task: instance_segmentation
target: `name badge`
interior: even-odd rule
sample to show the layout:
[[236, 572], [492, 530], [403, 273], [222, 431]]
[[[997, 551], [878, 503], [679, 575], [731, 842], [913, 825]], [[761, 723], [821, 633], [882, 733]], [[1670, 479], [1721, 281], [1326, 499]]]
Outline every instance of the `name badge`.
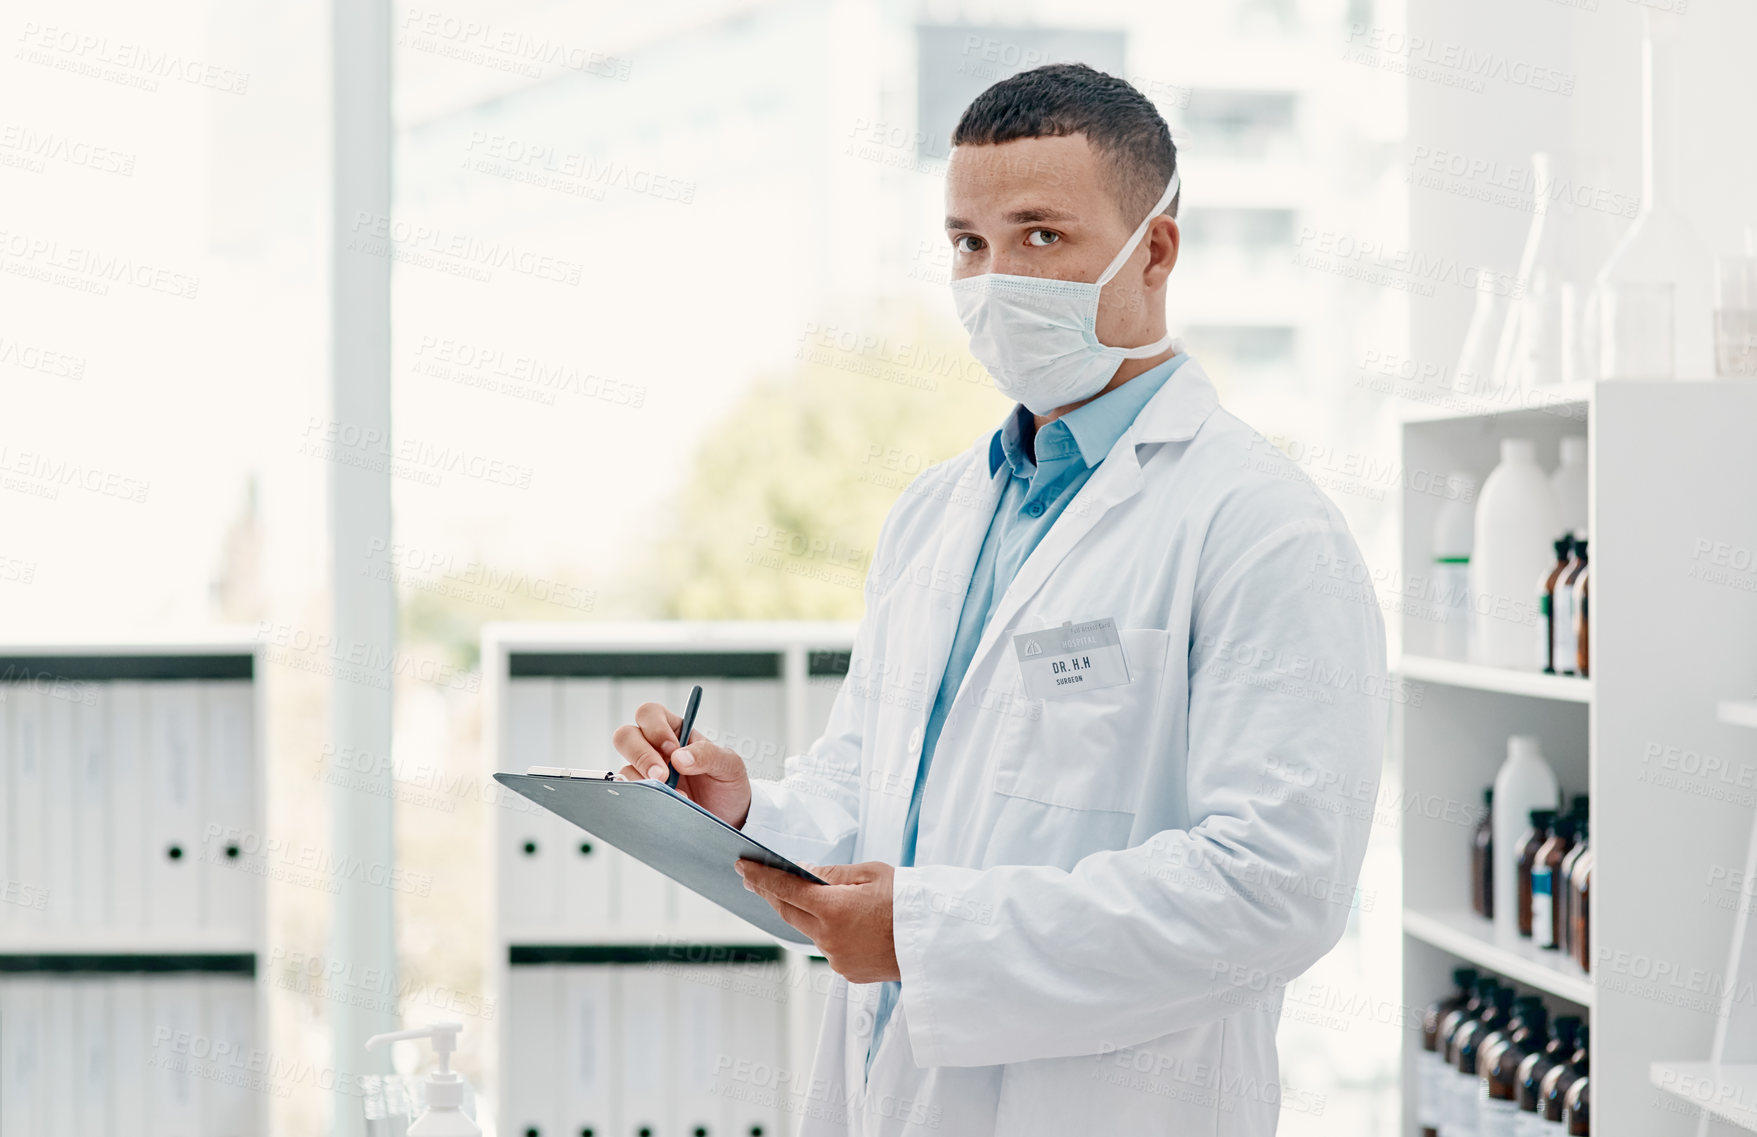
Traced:
[[1130, 678], [1114, 619], [1107, 618], [1078, 624], [1068, 623], [1060, 626], [1016, 635], [1013, 640], [1027, 695], [1032, 698], [1051, 699], [1074, 693], [1127, 684]]

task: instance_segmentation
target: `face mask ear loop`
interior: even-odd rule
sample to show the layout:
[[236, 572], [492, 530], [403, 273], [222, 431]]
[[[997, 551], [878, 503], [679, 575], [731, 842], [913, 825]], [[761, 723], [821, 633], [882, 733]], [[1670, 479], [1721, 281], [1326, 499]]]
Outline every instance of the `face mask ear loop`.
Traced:
[[1101, 287], [1108, 283], [1116, 274], [1138, 246], [1151, 222], [1168, 208], [1177, 193], [1181, 183], [1180, 176], [1175, 170], [1163, 195], [1137, 228], [1129, 240], [1101, 275], [1096, 284]]

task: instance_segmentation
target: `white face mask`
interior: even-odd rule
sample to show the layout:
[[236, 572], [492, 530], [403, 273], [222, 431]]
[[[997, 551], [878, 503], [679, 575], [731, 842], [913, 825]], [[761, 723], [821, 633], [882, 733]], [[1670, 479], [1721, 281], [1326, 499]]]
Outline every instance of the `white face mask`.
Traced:
[[1044, 414], [1097, 393], [1114, 375], [1124, 359], [1152, 357], [1164, 351], [1176, 338], [1170, 331], [1155, 343], [1133, 348], [1108, 347], [1097, 340], [1096, 323], [1102, 290], [1135, 251], [1152, 220], [1167, 208], [1179, 189], [1180, 179], [1175, 171], [1164, 194], [1095, 283], [992, 273], [956, 280], [951, 287], [960, 318], [969, 333], [971, 352], [986, 369], [1002, 394], [1019, 402], [1035, 414]]

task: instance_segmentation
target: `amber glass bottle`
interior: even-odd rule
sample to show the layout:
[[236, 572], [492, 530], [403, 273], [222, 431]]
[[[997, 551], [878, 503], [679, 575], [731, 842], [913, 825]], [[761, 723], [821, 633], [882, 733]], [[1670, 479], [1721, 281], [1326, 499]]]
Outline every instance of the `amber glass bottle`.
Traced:
[[1556, 817], [1556, 810], [1541, 809], [1529, 811], [1531, 827], [1522, 839], [1517, 855], [1516, 877], [1518, 893], [1518, 928], [1520, 936], [1530, 938], [1533, 934], [1533, 914], [1532, 875], [1539, 850], [1550, 837]]
[[1574, 846], [1563, 859], [1559, 876], [1553, 883], [1558, 911], [1557, 927], [1558, 933], [1558, 949], [1570, 958], [1574, 958], [1573, 943], [1573, 907], [1572, 880], [1574, 866], [1585, 851], [1589, 842], [1588, 822], [1589, 804], [1587, 795], [1576, 795], [1570, 813], [1575, 822], [1576, 830]]
[[1479, 1111], [1477, 1101], [1479, 1096], [1481, 1071], [1479, 1065], [1483, 1044], [1495, 1033], [1504, 1029], [1511, 1017], [1515, 993], [1511, 987], [1496, 986], [1491, 1002], [1476, 1019], [1461, 1025], [1454, 1040], [1457, 1076], [1455, 1080], [1458, 1126], [1463, 1133], [1474, 1133]]
[[1493, 885], [1492, 832], [1493, 786], [1483, 790], [1483, 816], [1474, 832], [1471, 859], [1471, 894], [1473, 911], [1485, 918], [1493, 918]]
[[1577, 672], [1582, 676], [1589, 676], [1589, 645], [1591, 624], [1589, 607], [1591, 568], [1589, 564], [1581, 572], [1574, 584], [1574, 604], [1575, 638], [1577, 645]]
[[1558, 927], [1559, 910], [1556, 904], [1557, 888], [1566, 884], [1561, 872], [1562, 861], [1573, 847], [1577, 822], [1571, 817], [1561, 817], [1555, 822], [1550, 835], [1536, 853], [1532, 868], [1532, 919], [1534, 944], [1542, 948], [1554, 950], [1559, 946]]
[[1590, 846], [1575, 865], [1571, 887], [1572, 955], [1584, 970], [1591, 970], [1590, 933], [1590, 892], [1595, 860], [1595, 856]]
[[1588, 1060], [1589, 1032], [1588, 1026], [1583, 1023], [1578, 1027], [1576, 1049], [1566, 1062], [1560, 1062], [1546, 1073], [1541, 1084], [1542, 1096], [1542, 1112], [1547, 1121], [1560, 1124], [1562, 1110], [1568, 1091], [1575, 1082], [1586, 1075]]
[[1446, 1069], [1441, 1051], [1440, 1032], [1447, 1015], [1465, 1007], [1473, 998], [1473, 988], [1479, 976], [1475, 968], [1461, 967], [1453, 970], [1452, 977], [1457, 990], [1450, 995], [1428, 1006], [1423, 1014], [1422, 1033], [1423, 1048], [1418, 1057], [1416, 1116], [1421, 1137], [1437, 1137], [1443, 1112]]
[[1564, 1015], [1556, 1018], [1551, 1026], [1548, 1039], [1543, 1048], [1528, 1054], [1521, 1060], [1518, 1071], [1517, 1101], [1521, 1116], [1522, 1128], [1533, 1128], [1524, 1124], [1528, 1120], [1541, 1120], [1543, 1111], [1543, 1079], [1554, 1067], [1567, 1061], [1576, 1048], [1578, 1031], [1581, 1021], [1578, 1016]]
[[1519, 1065], [1526, 1055], [1541, 1048], [1547, 1038], [1547, 1013], [1539, 996], [1529, 995], [1515, 999], [1512, 1017], [1506, 1028], [1491, 1035], [1483, 1042], [1479, 1058], [1479, 1100], [1478, 1137], [1511, 1137], [1518, 1113], [1517, 1093]]
[[1570, 1087], [1564, 1102], [1562, 1117], [1563, 1132], [1571, 1137], [1590, 1137], [1590, 1076], [1583, 1075]]

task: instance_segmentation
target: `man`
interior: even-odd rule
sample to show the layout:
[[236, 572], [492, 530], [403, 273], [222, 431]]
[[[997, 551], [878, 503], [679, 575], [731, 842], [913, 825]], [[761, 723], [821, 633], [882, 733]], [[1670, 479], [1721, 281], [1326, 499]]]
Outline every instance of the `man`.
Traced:
[[1272, 1134], [1281, 1102], [1274, 1042], [1283, 986], [1331, 948], [1344, 928], [1368, 833], [1382, 744], [1384, 641], [1381, 618], [1344, 520], [1293, 464], [1223, 409], [1201, 368], [1165, 330], [1165, 285], [1179, 254], [1177, 155], [1154, 107], [1125, 82], [1078, 65], [1050, 65], [993, 85], [961, 117], [946, 177], [954, 297], [976, 356], [1017, 406], [996, 432], [919, 477], [883, 524], [866, 588], [867, 609], [825, 735], [775, 783], [752, 784], [737, 754], [697, 737], [680, 749], [676, 714], [650, 703], [614, 735], [628, 777], [664, 777], [673, 762], [690, 797], [778, 852], [819, 867], [825, 886], [744, 861], [744, 880], [815, 942], [838, 975], [800, 1114], [804, 1134]]

